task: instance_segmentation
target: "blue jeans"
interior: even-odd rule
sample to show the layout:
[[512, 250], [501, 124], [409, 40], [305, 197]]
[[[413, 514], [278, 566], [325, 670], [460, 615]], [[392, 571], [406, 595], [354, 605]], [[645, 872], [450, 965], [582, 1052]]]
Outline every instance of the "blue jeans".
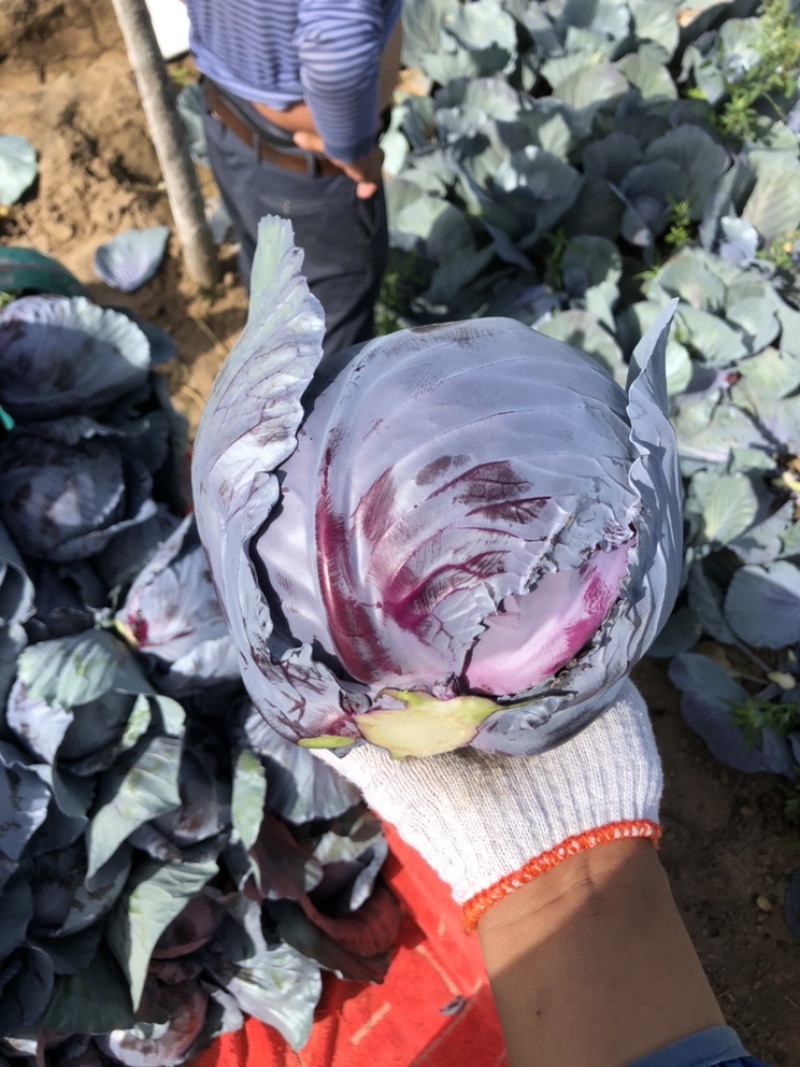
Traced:
[[[205, 110], [204, 121], [210, 165], [240, 244], [239, 263], [243, 280], [248, 291], [260, 219], [269, 213], [292, 221], [296, 243], [304, 252], [303, 271], [311, 291], [322, 304], [326, 319], [325, 352], [327, 357], [374, 336], [374, 308], [388, 256], [388, 233], [384, 192], [382, 186], [374, 197], [362, 201], [355, 196], [355, 182], [343, 175], [321, 177], [287, 170], [261, 160], [256, 152]], [[268, 130], [272, 138], [283, 137], [291, 147], [289, 135], [268, 123], [246, 101], [229, 98], [254, 126]]]
[[627, 1067], [766, 1067], [762, 1063], [748, 1056], [734, 1031], [726, 1026], [718, 1026], [694, 1034], [637, 1060]]

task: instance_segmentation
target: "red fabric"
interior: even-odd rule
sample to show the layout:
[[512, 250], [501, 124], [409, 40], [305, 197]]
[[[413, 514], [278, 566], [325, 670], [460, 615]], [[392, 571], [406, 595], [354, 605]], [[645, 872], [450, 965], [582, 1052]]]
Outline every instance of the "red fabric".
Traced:
[[[382, 985], [343, 982], [326, 974], [310, 1040], [298, 1054], [292, 1051], [274, 1030], [250, 1018], [241, 1032], [224, 1035], [192, 1062], [194, 1067], [365, 1067], [464, 1067], [499, 1067], [506, 1064], [502, 1035], [488, 985], [477, 938], [464, 933], [461, 910], [453, 903], [449, 891], [417, 855], [400, 840], [391, 827], [385, 827], [391, 850], [383, 874], [400, 902], [403, 914], [398, 948]], [[442, 1007], [462, 1004], [455, 1014], [442, 1013]]]

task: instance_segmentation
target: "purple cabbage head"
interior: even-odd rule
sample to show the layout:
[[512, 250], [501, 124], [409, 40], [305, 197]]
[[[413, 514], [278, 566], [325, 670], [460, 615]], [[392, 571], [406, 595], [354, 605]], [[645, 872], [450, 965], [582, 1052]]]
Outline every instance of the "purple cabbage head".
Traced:
[[193, 474], [197, 521], [220, 600], [244, 664], [245, 683], [266, 721], [285, 737], [309, 746], [344, 748], [363, 738], [400, 756], [432, 754], [469, 744], [498, 753], [533, 754], [567, 738], [607, 707], [670, 613], [679, 582], [681, 516], [675, 438], [665, 413], [664, 354], [672, 306], [646, 335], [633, 357], [626, 393], [591, 358], [508, 319], [490, 319], [403, 331], [341, 354], [335, 364], [320, 367], [321, 312], [305, 285], [289, 227], [268, 219], [263, 225], [249, 323], [217, 381], [197, 435]]

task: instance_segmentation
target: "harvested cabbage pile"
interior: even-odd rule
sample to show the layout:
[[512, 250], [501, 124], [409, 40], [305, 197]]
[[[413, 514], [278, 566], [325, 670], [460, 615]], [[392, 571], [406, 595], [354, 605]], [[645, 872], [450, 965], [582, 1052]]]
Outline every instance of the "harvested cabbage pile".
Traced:
[[605, 708], [668, 617], [677, 591], [681, 565], [681, 513], [675, 438], [666, 415], [665, 351], [672, 306], [659, 316], [634, 353], [626, 393], [596, 361], [517, 322], [498, 318], [407, 330], [368, 343], [320, 366], [323, 323], [319, 306], [308, 292], [288, 223], [263, 220], [248, 325], [215, 384], [198, 431], [192, 472], [198, 525], [251, 697], [269, 726], [300, 745], [343, 748], [363, 739], [401, 756], [433, 754], [471, 744], [496, 753], [533, 754], [569, 737]]
[[0, 275], [7, 290], [52, 286], [67, 295], [22, 295], [0, 310], [0, 800], [4, 821], [0, 842], [0, 1063], [81, 1067], [120, 1064], [164, 1066], [185, 1062], [216, 1034], [241, 1027], [245, 1012], [275, 1027], [297, 1049], [308, 1037], [324, 969], [358, 980], [381, 980], [397, 930], [397, 907], [387, 888], [375, 880], [387, 850], [379, 825], [363, 808], [354, 789], [306, 752], [262, 731], [258, 754], [247, 740], [247, 721], [256, 714], [244, 693], [237, 654], [222, 618], [185, 493], [186, 438], [154, 364], [175, 351], [168, 337], [154, 327], [92, 303], [62, 267], [33, 252], [0, 250]]

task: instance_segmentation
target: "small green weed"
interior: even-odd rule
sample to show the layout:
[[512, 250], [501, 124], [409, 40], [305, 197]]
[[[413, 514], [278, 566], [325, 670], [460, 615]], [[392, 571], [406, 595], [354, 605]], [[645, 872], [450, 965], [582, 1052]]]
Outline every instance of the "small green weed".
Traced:
[[760, 35], [757, 47], [759, 61], [737, 81], [728, 85], [728, 99], [718, 117], [718, 125], [722, 132], [742, 142], [757, 140], [759, 136], [756, 103], [766, 101], [773, 105], [780, 118], [782, 114], [772, 100], [773, 95], [792, 96], [800, 66], [800, 28], [795, 13], [791, 11], [788, 0], [765, 0], [760, 18]]

